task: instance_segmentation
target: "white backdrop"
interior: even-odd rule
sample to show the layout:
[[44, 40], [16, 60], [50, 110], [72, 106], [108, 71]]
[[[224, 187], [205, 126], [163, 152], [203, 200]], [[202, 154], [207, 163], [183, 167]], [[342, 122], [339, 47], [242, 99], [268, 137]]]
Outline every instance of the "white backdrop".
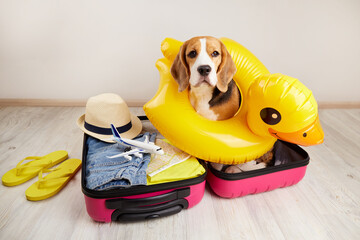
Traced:
[[225, 36], [233, 39], [244, 45], [258, 57], [272, 73], [280, 72], [297, 78], [312, 90], [317, 100], [324, 102], [360, 102], [360, 0], [352, 0], [260, 1], [256, 0], [232, 1], [189, 0], [175, 1], [161, 1], [151, 0], [134, 1], [104, 0], [100, 1], [86, 0], [33, 0], [0, 0], [0, 98], [74, 99], [82, 100], [102, 92], [114, 92], [120, 94], [126, 101], [148, 101], [157, 90], [159, 75], [154, 65], [157, 58], [161, 57], [160, 44], [165, 37], [171, 37], [181, 40], [200, 35]]

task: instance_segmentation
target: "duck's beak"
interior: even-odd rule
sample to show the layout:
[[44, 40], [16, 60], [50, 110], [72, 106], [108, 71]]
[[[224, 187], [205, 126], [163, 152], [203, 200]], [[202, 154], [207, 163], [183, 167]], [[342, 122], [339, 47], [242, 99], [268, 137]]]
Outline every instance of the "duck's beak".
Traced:
[[298, 131], [294, 132], [286, 133], [278, 132], [270, 128], [269, 130], [270, 134], [279, 139], [284, 141], [293, 143], [298, 144], [304, 146], [308, 146], [320, 144], [323, 142], [324, 137], [324, 133], [320, 124], [320, 121], [318, 116], [315, 121], [315, 122], [304, 128]]

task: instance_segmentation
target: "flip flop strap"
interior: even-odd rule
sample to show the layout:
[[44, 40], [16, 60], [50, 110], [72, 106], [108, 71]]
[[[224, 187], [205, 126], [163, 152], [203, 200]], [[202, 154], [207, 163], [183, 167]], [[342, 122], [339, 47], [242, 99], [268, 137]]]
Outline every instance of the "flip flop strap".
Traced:
[[15, 168], [16, 170], [16, 175], [19, 175], [21, 170], [27, 168], [33, 168], [44, 167], [48, 165], [48, 163], [38, 164], [33, 165], [29, 166], [26, 165], [28, 163], [23, 164], [22, 163], [26, 160], [32, 160], [28, 162], [29, 163], [35, 161], [37, 161], [43, 159], [43, 157], [35, 156], [30, 156], [23, 159], [17, 164]]
[[43, 176], [43, 173], [51, 172], [55, 172], [60, 170], [62, 170], [58, 168], [56, 169], [44, 169], [39, 172], [38, 177], [39, 178], [38, 183], [39, 181], [39, 186], [47, 182], [56, 180], [62, 178], [70, 177], [73, 173], [73, 171], [72, 169], [68, 169], [68, 172], [66, 172], [62, 174], [55, 177], [51, 177], [51, 176], [46, 178], [46, 180]]

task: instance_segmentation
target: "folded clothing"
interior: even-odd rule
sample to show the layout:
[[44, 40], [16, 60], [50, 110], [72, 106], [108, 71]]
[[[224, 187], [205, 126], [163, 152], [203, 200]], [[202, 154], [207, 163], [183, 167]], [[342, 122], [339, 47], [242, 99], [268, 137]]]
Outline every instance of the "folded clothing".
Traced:
[[194, 157], [182, 151], [174, 146], [168, 141], [165, 139], [156, 139], [156, 144], [164, 149], [165, 155], [155, 155], [151, 160], [148, 167], [147, 172], [147, 184], [150, 185], [183, 180], [194, 178], [203, 175], [206, 171], [202, 164]]
[[[88, 148], [86, 170], [86, 187], [93, 190], [104, 190], [121, 187], [128, 187], [136, 185], [147, 185], [146, 171], [151, 157], [149, 153], [143, 153], [139, 155], [141, 156], [129, 155], [132, 159], [130, 160], [122, 156], [114, 158], [108, 158], [108, 156], [112, 156], [126, 151], [128, 147], [115, 143], [106, 143], [89, 136], [86, 143]], [[148, 136], [150, 142], [154, 142], [156, 137], [156, 133], [145, 133], [137, 136], [134, 140], [141, 141], [145, 141], [146, 136]]]
[[163, 155], [153, 155], [146, 171], [148, 176], [152, 177], [153, 176], [163, 171], [164, 171], [170, 167], [180, 163], [186, 160], [192, 156], [188, 154], [179, 149], [172, 145], [171, 144], [167, 139], [156, 139], [155, 144], [163, 149], [163, 150], [165, 154]]
[[168, 168], [167, 169], [156, 174], [152, 176], [147, 175], [147, 180], [148, 180], [147, 184], [150, 185], [163, 183], [184, 180], [194, 178], [203, 175], [206, 171], [202, 164], [200, 164], [198, 160], [195, 157], [191, 156], [191, 157], [184, 161]]

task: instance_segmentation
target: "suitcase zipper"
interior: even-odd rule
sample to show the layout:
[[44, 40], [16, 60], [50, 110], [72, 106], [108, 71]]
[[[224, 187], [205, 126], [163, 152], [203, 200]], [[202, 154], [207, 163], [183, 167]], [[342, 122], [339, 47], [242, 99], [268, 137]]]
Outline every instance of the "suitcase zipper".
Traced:
[[206, 180], [207, 171], [204, 174], [198, 177], [190, 179], [173, 182], [171, 182], [148, 186], [148, 185], [135, 186], [126, 188], [122, 188], [100, 191], [92, 190], [85, 187], [85, 180], [82, 176], [82, 190], [85, 195], [89, 197], [98, 199], [103, 198], [110, 198], [123, 197], [133, 195], [143, 194], [176, 188], [186, 187], [198, 184]]
[[231, 181], [244, 179], [259, 176], [276, 172], [283, 171], [308, 165], [309, 161], [309, 159], [303, 161], [295, 163], [291, 163], [278, 166], [267, 167], [267, 168], [237, 173], [227, 173], [216, 170], [210, 166], [209, 167], [210, 170], [215, 176], [225, 180], [229, 180]]

